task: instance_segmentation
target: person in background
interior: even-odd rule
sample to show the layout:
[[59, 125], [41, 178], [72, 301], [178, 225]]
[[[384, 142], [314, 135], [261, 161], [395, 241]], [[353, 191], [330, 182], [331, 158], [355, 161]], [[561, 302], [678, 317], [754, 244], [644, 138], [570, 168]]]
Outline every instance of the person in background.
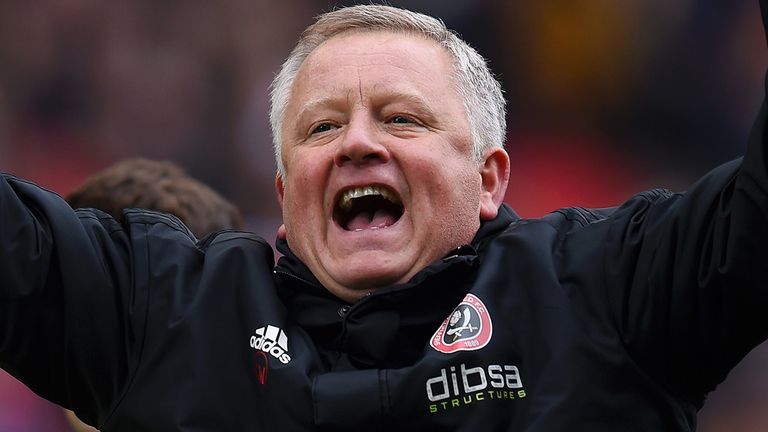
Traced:
[[104, 211], [122, 223], [124, 209], [131, 208], [147, 209], [176, 215], [199, 239], [210, 233], [226, 229], [242, 229], [243, 221], [240, 211], [230, 202], [208, 186], [186, 174], [183, 169], [172, 163], [137, 158], [123, 160], [95, 174], [84, 181], [81, 185], [66, 196], [67, 202], [74, 208], [94, 208]]

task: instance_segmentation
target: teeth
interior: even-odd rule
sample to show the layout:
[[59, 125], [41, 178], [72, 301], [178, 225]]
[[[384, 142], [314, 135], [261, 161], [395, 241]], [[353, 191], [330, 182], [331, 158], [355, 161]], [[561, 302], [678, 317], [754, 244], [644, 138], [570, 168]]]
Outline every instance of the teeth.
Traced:
[[359, 198], [366, 196], [379, 195], [391, 202], [399, 205], [399, 201], [394, 194], [385, 188], [377, 186], [367, 186], [363, 187], [358, 187], [348, 190], [343, 193], [339, 204], [342, 209], [347, 210], [352, 206], [352, 199]]

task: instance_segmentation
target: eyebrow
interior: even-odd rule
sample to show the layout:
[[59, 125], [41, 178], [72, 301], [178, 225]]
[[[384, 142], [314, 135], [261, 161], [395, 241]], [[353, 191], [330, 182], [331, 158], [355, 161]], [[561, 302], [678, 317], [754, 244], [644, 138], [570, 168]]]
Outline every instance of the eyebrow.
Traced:
[[435, 109], [428, 102], [425, 98], [417, 94], [395, 90], [392, 91], [386, 90], [381, 93], [376, 95], [373, 101], [376, 108], [380, 108], [389, 105], [400, 103], [404, 103], [411, 108], [425, 121], [436, 126], [438, 117]]
[[[374, 108], [378, 108], [397, 103], [405, 103], [414, 107], [415, 111], [434, 120], [435, 116], [435, 111], [427, 102], [423, 97], [413, 93], [396, 90], [387, 90], [377, 91], [379, 85], [375, 85], [372, 100]], [[306, 118], [314, 111], [321, 109], [329, 109], [342, 111], [344, 105], [349, 105], [350, 98], [355, 97], [351, 93], [357, 93], [352, 90], [348, 90], [343, 96], [338, 94], [330, 96], [325, 95], [313, 98], [306, 102], [295, 117], [296, 121], [295, 124], [300, 125], [304, 123]]]
[[310, 113], [319, 109], [334, 109], [347, 103], [348, 99], [350, 96], [348, 91], [346, 96], [342, 96], [337, 94], [329, 97], [324, 95], [322, 96], [316, 97], [303, 104], [300, 110], [295, 117], [296, 121], [295, 124], [299, 125], [304, 123], [304, 119], [309, 116]]
[[400, 102], [405, 102], [415, 106], [418, 110], [431, 113], [433, 110], [423, 97], [415, 94], [396, 91], [388, 91], [376, 96], [375, 101], [381, 100], [382, 102], [375, 105], [383, 105]]

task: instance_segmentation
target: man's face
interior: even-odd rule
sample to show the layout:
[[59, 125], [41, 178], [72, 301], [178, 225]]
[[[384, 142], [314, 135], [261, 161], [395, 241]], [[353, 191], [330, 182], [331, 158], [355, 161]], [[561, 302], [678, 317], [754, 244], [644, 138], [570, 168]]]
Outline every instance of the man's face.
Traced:
[[480, 219], [496, 216], [483, 192], [482, 164], [472, 159], [470, 130], [465, 110], [451, 80], [452, 66], [448, 54], [436, 43], [418, 37], [382, 32], [344, 34], [328, 40], [307, 58], [296, 77], [282, 127], [282, 154], [286, 175], [276, 181], [283, 212], [285, 232], [289, 246], [326, 288], [344, 300], [355, 301], [376, 287], [406, 281], [419, 271], [454, 248], [470, 242], [479, 227]]

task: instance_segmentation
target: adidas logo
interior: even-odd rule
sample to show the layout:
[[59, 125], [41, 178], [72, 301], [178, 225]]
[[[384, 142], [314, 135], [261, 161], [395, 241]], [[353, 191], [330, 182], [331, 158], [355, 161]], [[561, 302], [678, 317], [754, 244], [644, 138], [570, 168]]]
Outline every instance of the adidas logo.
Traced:
[[284, 364], [290, 363], [291, 358], [288, 352], [288, 339], [286, 335], [280, 328], [270, 325], [259, 328], [255, 330], [255, 334], [250, 337], [250, 346], [255, 349], [268, 353], [279, 360]]

